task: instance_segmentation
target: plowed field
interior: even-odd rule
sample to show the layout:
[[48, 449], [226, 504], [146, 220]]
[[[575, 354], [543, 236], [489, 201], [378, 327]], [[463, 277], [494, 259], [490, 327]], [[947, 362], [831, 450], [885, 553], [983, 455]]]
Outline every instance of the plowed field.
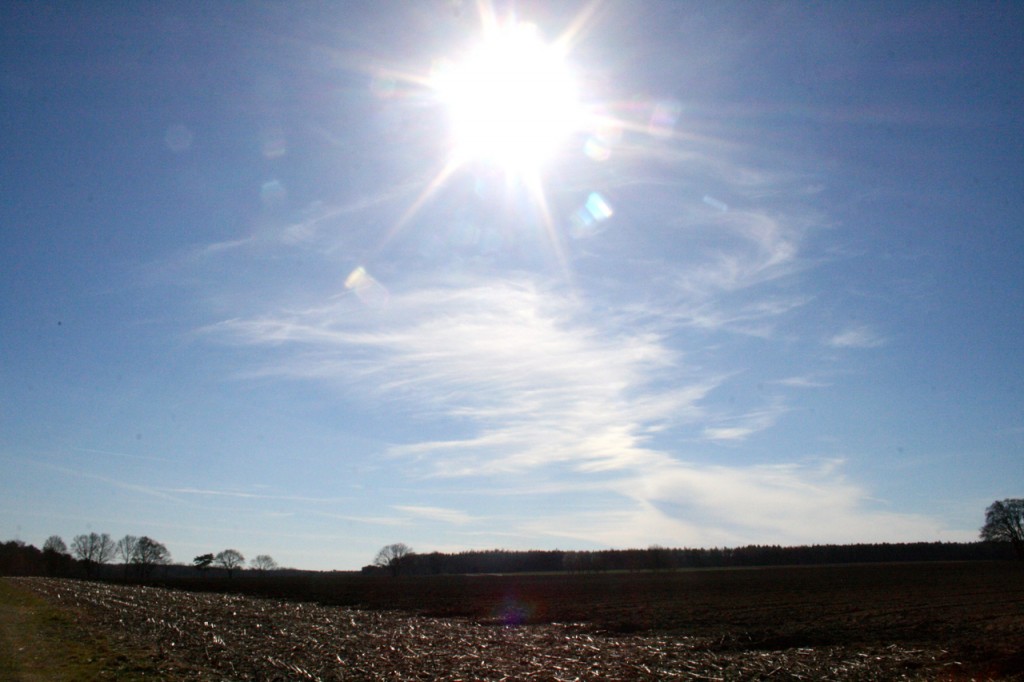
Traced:
[[385, 579], [355, 576], [302, 580], [234, 580], [234, 588], [277, 594], [274, 598], [46, 579], [20, 579], [18, 583], [62, 605], [134, 650], [146, 647], [170, 679], [221, 680], [375, 680], [379, 679], [510, 680], [822, 679], [843, 680], [1024, 679], [1024, 565], [976, 562], [960, 564], [917, 564], [600, 575], [507, 576], [449, 576]]

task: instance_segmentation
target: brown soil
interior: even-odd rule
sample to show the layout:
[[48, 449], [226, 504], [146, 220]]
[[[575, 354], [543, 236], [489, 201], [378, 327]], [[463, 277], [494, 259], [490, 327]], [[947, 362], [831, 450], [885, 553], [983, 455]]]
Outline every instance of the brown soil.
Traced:
[[714, 679], [999, 679], [1024, 680], [1024, 566], [1010, 562], [970, 562], [585, 575], [449, 576], [392, 579], [337, 575], [306, 579], [235, 580], [232, 589], [275, 595], [275, 599], [28, 578], [23, 583], [51, 600], [81, 609], [112, 632], [125, 632], [126, 644], [156, 646], [156, 654], [176, 664], [189, 663], [195, 679]]

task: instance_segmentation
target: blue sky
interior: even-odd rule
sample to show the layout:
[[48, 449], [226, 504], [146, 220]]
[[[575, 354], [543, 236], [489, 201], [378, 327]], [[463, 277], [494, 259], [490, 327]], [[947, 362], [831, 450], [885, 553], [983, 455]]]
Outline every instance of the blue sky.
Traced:
[[359, 568], [385, 543], [402, 541], [419, 551], [973, 540], [990, 501], [1024, 493], [1024, 229], [1024, 10], [1018, 3], [522, 3], [492, 7], [501, 25], [532, 22], [540, 39], [560, 45], [583, 121], [527, 170], [484, 155], [461, 155], [452, 109], [431, 76], [467, 58], [484, 31], [476, 4], [438, 1], [417, 3], [6, 3], [0, 13], [0, 537], [40, 544], [50, 534], [150, 535], [166, 544], [178, 562], [229, 546], [300, 568]]

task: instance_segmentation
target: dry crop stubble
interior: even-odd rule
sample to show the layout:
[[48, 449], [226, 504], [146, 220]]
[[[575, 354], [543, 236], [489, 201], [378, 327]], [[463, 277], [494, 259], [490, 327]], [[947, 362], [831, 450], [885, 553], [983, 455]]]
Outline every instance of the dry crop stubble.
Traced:
[[[244, 596], [45, 579], [26, 579], [18, 583], [56, 603], [82, 610], [130, 646], [155, 645], [155, 657], [169, 665], [189, 664], [194, 679], [300, 679], [339, 680], [400, 679], [545, 679], [549, 680], [592, 679], [833, 679], [838, 680], [959, 678], [968, 672], [959, 660], [936, 641], [919, 644], [872, 641], [803, 645], [790, 641], [757, 641], [739, 629], [701, 636], [665, 631], [642, 634], [611, 633], [586, 623], [552, 623], [522, 626], [487, 625], [470, 618], [431, 618], [392, 611], [374, 611]], [[768, 590], [769, 602], [765, 611], [749, 605], [740, 622], [753, 622], [783, 608], [786, 589]], [[707, 594], [717, 595], [724, 608], [723, 590], [711, 588]], [[728, 625], [728, 608], [718, 614]], [[416, 581], [395, 581], [407, 588]], [[814, 601], [805, 593], [802, 604]], [[543, 575], [530, 578], [543, 584]], [[698, 590], [682, 590], [692, 597]], [[706, 598], [704, 609], [715, 600]]]

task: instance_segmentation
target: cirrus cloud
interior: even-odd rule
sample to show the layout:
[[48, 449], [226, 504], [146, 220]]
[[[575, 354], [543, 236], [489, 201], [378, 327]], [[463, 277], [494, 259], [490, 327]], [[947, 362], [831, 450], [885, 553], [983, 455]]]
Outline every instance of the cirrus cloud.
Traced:
[[[785, 543], [876, 539], [881, 526], [892, 540], [932, 536], [937, 523], [927, 518], [875, 510], [866, 491], [843, 478], [840, 463], [702, 464], [688, 455], [688, 442], [744, 440], [772, 426], [788, 410], [781, 400], [770, 400], [759, 409], [731, 413], [708, 403], [727, 375], [688, 365], [685, 355], [670, 348], [661, 335], [630, 320], [595, 316], [582, 301], [525, 279], [426, 288], [395, 294], [383, 309], [358, 309], [352, 297], [342, 297], [323, 307], [222, 322], [206, 330], [225, 341], [257, 347], [265, 353], [262, 368], [247, 375], [328, 381], [384, 405], [412, 410], [422, 419], [459, 424], [458, 434], [441, 439], [410, 438], [390, 445], [388, 455], [405, 462], [404, 475], [426, 481], [478, 480], [478, 505], [486, 508], [495, 480], [517, 480], [517, 494], [552, 500], [568, 493], [601, 509], [570, 513], [546, 503], [506, 523], [518, 533], [562, 536], [607, 545], [686, 541], [693, 545], [753, 542], [769, 537]], [[500, 515], [474, 516], [412, 499], [394, 508], [422, 521], [441, 521], [475, 534]], [[667, 430], [679, 434], [676, 447], [653, 446], [653, 437]]]

